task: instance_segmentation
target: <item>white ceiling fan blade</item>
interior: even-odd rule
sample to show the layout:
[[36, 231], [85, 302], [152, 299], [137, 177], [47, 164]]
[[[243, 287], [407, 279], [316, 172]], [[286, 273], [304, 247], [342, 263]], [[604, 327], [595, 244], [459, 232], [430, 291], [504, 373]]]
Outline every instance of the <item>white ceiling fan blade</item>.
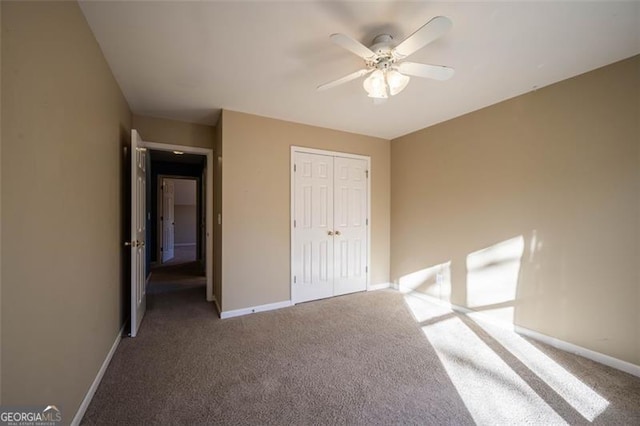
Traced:
[[368, 60], [375, 58], [376, 54], [368, 48], [359, 42], [343, 34], [337, 33], [330, 36], [331, 40], [336, 44], [348, 50], [362, 58]]
[[450, 79], [455, 73], [454, 69], [446, 66], [424, 64], [409, 62], [401, 62], [394, 67], [403, 74], [420, 77], [433, 79], [442, 81]]
[[362, 69], [343, 77], [321, 85], [317, 87], [317, 90], [320, 91], [326, 90], [337, 86], [363, 76], [373, 71], [375, 69]]
[[448, 18], [443, 16], [439, 16], [432, 19], [408, 37], [401, 43], [393, 49], [393, 54], [398, 58], [403, 58], [408, 56], [445, 34], [451, 27], [453, 22]]

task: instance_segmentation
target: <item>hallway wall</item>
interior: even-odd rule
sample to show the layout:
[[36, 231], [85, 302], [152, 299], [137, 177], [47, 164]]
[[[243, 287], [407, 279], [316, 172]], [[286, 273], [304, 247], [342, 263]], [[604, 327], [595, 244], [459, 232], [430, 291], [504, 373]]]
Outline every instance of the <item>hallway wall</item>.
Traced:
[[195, 245], [197, 238], [197, 221], [196, 190], [197, 182], [194, 180], [174, 179], [175, 197], [174, 215], [175, 217], [175, 245], [188, 244]]

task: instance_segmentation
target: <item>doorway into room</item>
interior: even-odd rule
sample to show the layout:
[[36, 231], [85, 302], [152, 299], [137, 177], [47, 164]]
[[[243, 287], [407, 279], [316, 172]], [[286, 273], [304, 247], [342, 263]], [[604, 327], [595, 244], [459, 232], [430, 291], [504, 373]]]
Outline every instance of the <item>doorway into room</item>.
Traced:
[[[149, 290], [151, 294], [191, 289], [197, 287], [206, 288], [206, 277], [201, 247], [203, 238], [201, 230], [203, 229], [202, 192], [201, 180], [199, 177], [157, 174], [156, 196], [157, 202], [151, 204], [156, 206], [156, 230], [156, 255], [155, 260], [151, 265]], [[199, 174], [198, 159], [194, 158], [196, 162], [186, 171], [195, 174]], [[152, 174], [154, 154], [152, 150]]]
[[148, 280], [147, 293], [151, 295], [170, 293], [175, 294], [186, 291], [201, 293], [203, 298], [208, 296], [208, 285], [206, 253], [208, 237], [206, 231], [207, 209], [207, 193], [206, 189], [207, 155], [175, 150], [161, 150], [153, 148], [149, 150], [149, 165], [147, 193], [147, 239], [148, 243], [146, 253]]
[[[194, 297], [214, 301], [213, 286], [213, 174], [210, 168], [213, 163], [213, 149], [191, 147], [152, 142], [142, 140], [137, 130], [132, 129], [130, 150], [125, 150], [126, 165], [131, 168], [125, 174], [126, 190], [124, 196], [130, 200], [125, 205], [129, 213], [125, 220], [127, 237], [123, 245], [129, 249], [125, 255], [126, 269], [130, 274], [128, 282], [130, 296], [124, 303], [130, 307], [130, 336], [136, 338], [146, 311], [153, 308], [154, 302], [168, 299], [160, 295], [188, 289]], [[167, 263], [175, 259], [175, 228], [170, 236], [173, 256], [158, 255], [158, 246], [163, 250], [161, 233], [156, 225], [162, 215], [162, 207], [157, 207], [163, 195], [158, 196], [158, 188], [163, 189], [164, 178], [195, 181], [195, 254], [189, 254], [189, 260], [171, 265]], [[175, 226], [175, 190], [171, 206], [171, 223]], [[193, 229], [191, 229], [189, 244], [193, 245]]]

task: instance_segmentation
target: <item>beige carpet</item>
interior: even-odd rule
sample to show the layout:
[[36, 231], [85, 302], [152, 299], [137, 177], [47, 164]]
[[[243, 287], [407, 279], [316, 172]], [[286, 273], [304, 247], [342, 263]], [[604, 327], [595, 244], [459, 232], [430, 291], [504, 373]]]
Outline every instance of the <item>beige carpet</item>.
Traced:
[[565, 424], [640, 424], [640, 379], [635, 377], [492, 328], [390, 290], [345, 296], [227, 320], [216, 319], [211, 304], [205, 303], [203, 287], [150, 296], [150, 307], [137, 338], [123, 339], [84, 418], [83, 424], [275, 424], [279, 425], [334, 424]]

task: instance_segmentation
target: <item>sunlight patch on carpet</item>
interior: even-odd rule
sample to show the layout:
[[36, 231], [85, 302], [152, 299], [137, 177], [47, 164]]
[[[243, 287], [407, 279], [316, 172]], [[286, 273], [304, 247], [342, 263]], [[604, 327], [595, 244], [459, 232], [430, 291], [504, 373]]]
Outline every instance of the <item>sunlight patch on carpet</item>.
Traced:
[[479, 424], [506, 424], [510, 423], [553, 424], [567, 424], [540, 396], [470, 329], [459, 318], [454, 317], [423, 327], [423, 331], [435, 349], [440, 360], [474, 420]]
[[[405, 294], [404, 299], [414, 318], [420, 325], [474, 419], [478, 424], [521, 423], [567, 424], [566, 422], [508, 363], [486, 343], [486, 338], [491, 338], [545, 384], [585, 419], [592, 422], [609, 407], [609, 402], [535, 346], [514, 331], [510, 323], [494, 323], [495, 319], [486, 317], [484, 312], [470, 312], [463, 317], [441, 302], [415, 292]], [[480, 329], [490, 337], [482, 337], [477, 333]], [[479, 329], [474, 331], [472, 324], [478, 325]]]
[[495, 339], [539, 377], [556, 392], [587, 420], [592, 421], [608, 408], [609, 402], [562, 367], [518, 334], [500, 327], [482, 321], [474, 320], [474, 313], [467, 315], [472, 319], [490, 335]]

